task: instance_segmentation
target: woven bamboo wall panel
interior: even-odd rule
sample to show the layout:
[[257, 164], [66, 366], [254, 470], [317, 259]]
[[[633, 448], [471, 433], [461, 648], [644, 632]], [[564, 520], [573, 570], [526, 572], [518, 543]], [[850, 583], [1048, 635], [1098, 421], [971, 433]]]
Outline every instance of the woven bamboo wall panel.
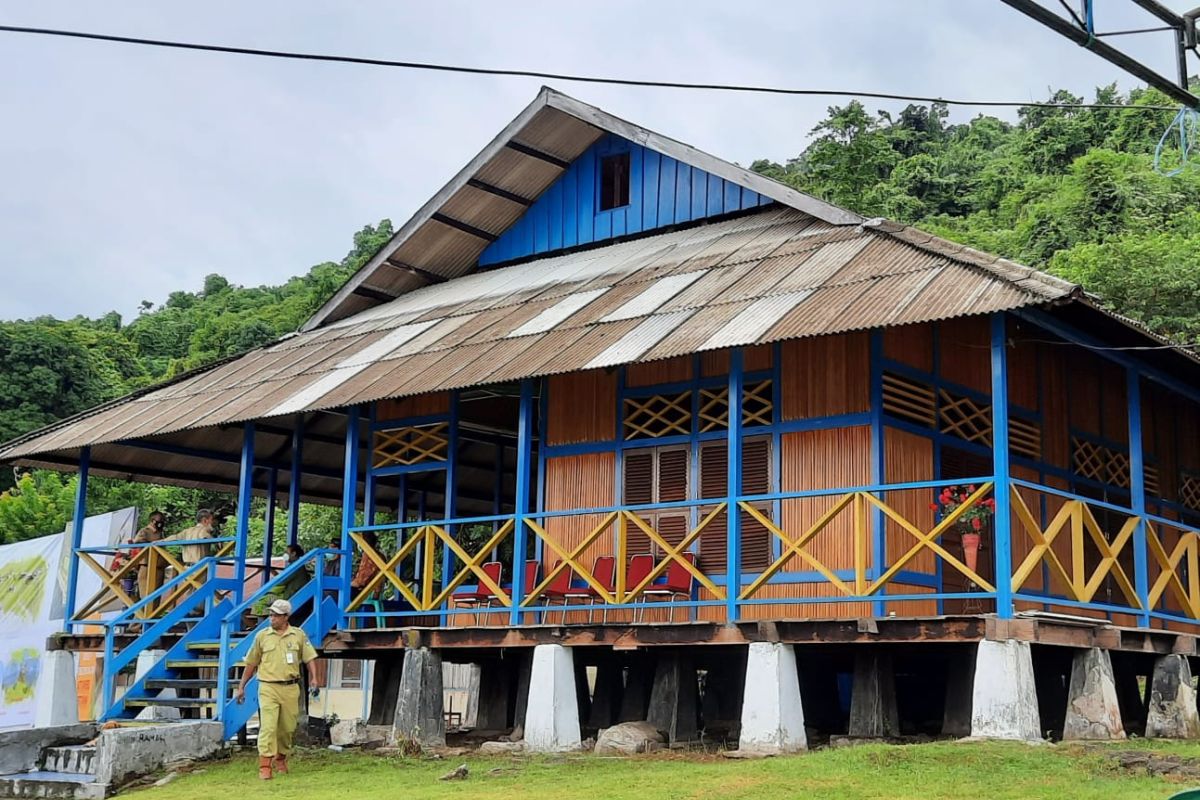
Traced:
[[1010, 337], [1014, 344], [1007, 349], [1009, 398], [1011, 404], [1030, 410], [1036, 410], [1038, 405], [1038, 351], [1041, 346], [1022, 331], [1013, 331]]
[[[933, 443], [927, 438], [892, 428], [885, 428], [884, 449], [885, 483], [903, 483], [929, 480], [933, 473]], [[929, 507], [935, 492], [929, 489], [885, 492], [882, 500], [921, 530], [930, 530], [934, 524], [934, 513]], [[914, 538], [889, 519], [885, 528], [887, 563], [890, 564], [910, 549], [915, 542]], [[932, 574], [936, 571], [935, 552], [924, 548], [906, 567], [910, 571]]]
[[559, 444], [611, 440], [616, 429], [617, 381], [615, 374], [600, 369], [550, 377], [546, 382], [548, 394], [546, 430], [548, 444]]
[[[773, 365], [773, 347], [769, 345], [758, 345], [751, 347], [743, 348], [743, 370], [748, 371], [758, 371], [770, 369]], [[707, 352], [701, 355], [701, 372], [703, 377], [711, 377], [727, 375], [729, 370], [730, 359], [730, 351], [726, 349]]]
[[450, 404], [450, 394], [446, 392], [438, 392], [397, 399], [380, 400], [376, 405], [376, 417], [381, 420], [398, 419], [415, 416], [422, 416], [449, 412]]
[[689, 380], [693, 377], [693, 365], [691, 356], [681, 356], [652, 362], [631, 364], [626, 367], [625, 382], [627, 387], [649, 386], [662, 383], [681, 382]]
[[[886, 613], [893, 613], [899, 617], [912, 616], [928, 616], [937, 614], [937, 602], [934, 598], [929, 600], [913, 600], [893, 601], [886, 604]], [[922, 595], [935, 593], [932, 587], [907, 585], [900, 583], [890, 583], [886, 588], [886, 594]]]
[[[1022, 531], [1019, 521], [1014, 514], [1010, 525], [1013, 555], [1011, 560], [1014, 565], [1021, 565], [1034, 546], [1031, 538]], [[1025, 487], [1016, 487], [1026, 505], [1040, 522], [1040, 508], [1041, 498], [1049, 496]], [[1035, 483], [1042, 483], [1036, 470], [1012, 464], [1011, 471], [1013, 477]], [[1037, 569], [1029, 578], [1024, 585], [1026, 589], [1040, 590], [1044, 589], [1043, 570]]]
[[1172, 404], [1175, 418], [1173, 434], [1176, 438], [1178, 459], [1177, 470], [1185, 470], [1200, 471], [1200, 448], [1194, 444], [1200, 440], [1200, 416], [1197, 412], [1197, 405], [1184, 400], [1178, 400]]
[[1100, 363], [1100, 381], [1103, 408], [1102, 435], [1111, 440], [1128, 444], [1128, 436], [1127, 377], [1123, 368], [1105, 360]]
[[781, 380], [782, 410], [783, 419], [809, 418], [868, 411], [870, 406], [870, 367], [869, 338], [865, 332], [841, 335], [817, 337], [784, 342], [782, 346]]
[[[610, 452], [574, 456], [554, 457], [546, 460], [546, 476], [544, 494], [546, 511], [610, 506], [616, 502], [615, 489], [615, 455]], [[550, 518], [544, 526], [553, 539], [568, 550], [578, 543], [603, 520], [604, 515], [580, 515]], [[612, 535], [601, 535], [583, 554], [583, 563], [588, 566], [596, 556], [613, 554], [615, 527]], [[547, 549], [551, 560], [557, 563], [557, 558]]]
[[883, 351], [885, 358], [903, 363], [928, 373], [933, 373], [933, 325], [928, 323], [884, 328], [883, 334]]
[[1072, 428], [1096, 435], [1101, 435], [1101, 427], [1099, 395], [1101, 389], [1098, 359], [1085, 351], [1076, 351], [1072, 348], [1064, 364], [1067, 371], [1064, 376], [1069, 397], [1069, 420]]
[[1046, 346], [1042, 354], [1042, 379], [1043, 383], [1042, 400], [1042, 449], [1045, 462], [1062, 469], [1068, 469], [1070, 465], [1070, 443], [1065, 372], [1066, 354], [1063, 347]]
[[990, 325], [987, 316], [958, 318], [939, 323], [940, 364], [940, 374], [946, 380], [981, 392], [990, 393], [991, 381], [990, 346]]

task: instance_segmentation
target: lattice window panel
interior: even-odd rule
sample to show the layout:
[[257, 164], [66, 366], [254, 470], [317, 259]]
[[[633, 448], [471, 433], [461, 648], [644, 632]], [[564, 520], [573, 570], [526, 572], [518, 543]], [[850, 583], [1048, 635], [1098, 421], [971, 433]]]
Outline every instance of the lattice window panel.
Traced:
[[700, 390], [698, 414], [700, 432], [708, 432], [716, 430], [725, 430], [728, 426], [728, 386], [717, 388], [705, 388]]
[[[743, 390], [742, 425], [747, 426], [770, 425], [774, 420], [774, 406], [771, 379], [744, 385]], [[698, 428], [701, 433], [727, 429], [728, 425], [728, 386], [716, 388], [703, 388], [699, 390]]]
[[768, 425], [772, 423], [774, 416], [774, 408], [772, 388], [772, 381], [769, 379], [743, 386], [742, 422], [743, 426]]
[[1181, 473], [1180, 477], [1179, 494], [1179, 500], [1185, 507], [1196, 510], [1200, 510], [1200, 475], [1188, 473]]
[[935, 394], [933, 388], [913, 380], [888, 372], [883, 373], [883, 405], [885, 413], [931, 428], [935, 427], [937, 418]]
[[449, 447], [449, 422], [441, 422], [418, 426], [408, 426], [377, 431], [374, 438], [373, 457], [373, 467], [378, 468], [394, 465], [409, 465], [431, 461], [447, 461]]
[[672, 395], [657, 395], [641, 398], [626, 398], [624, 405], [623, 431], [625, 440], [643, 438], [656, 438], [675, 435], [689, 435], [691, 427], [691, 391], [685, 391]]
[[1101, 482], [1106, 482], [1106, 467], [1107, 461], [1106, 448], [1089, 440], [1074, 436], [1072, 442], [1073, 458], [1073, 467], [1076, 475]]
[[1015, 454], [1023, 456], [1032, 460], [1040, 460], [1042, 455], [1041, 431], [1036, 423], [1018, 418], [1011, 418], [1009, 426], [1010, 447]]
[[1159, 468], [1153, 465], [1147, 464], [1144, 467], [1144, 486], [1146, 494], [1155, 497], [1161, 497], [1161, 486]]
[[1108, 457], [1106, 465], [1109, 484], [1127, 489], [1131, 486], [1129, 457], [1123, 452], [1106, 448]]
[[957, 395], [943, 389], [939, 391], [940, 406], [939, 410], [940, 432], [966, 440], [988, 446], [992, 443], [991, 405], [978, 402], [968, 397]]

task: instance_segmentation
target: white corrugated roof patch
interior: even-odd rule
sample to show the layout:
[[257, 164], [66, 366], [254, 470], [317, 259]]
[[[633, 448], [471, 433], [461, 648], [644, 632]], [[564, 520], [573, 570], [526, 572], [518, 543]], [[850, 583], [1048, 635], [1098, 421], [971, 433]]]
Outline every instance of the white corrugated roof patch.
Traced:
[[649, 317], [639, 324], [585, 365], [584, 369], [588, 369], [611, 366], [635, 360], [659, 342], [673, 330], [684, 323], [694, 313], [693, 309]]
[[705, 350], [750, 344], [754, 342], [784, 316], [812, 293], [811, 288], [800, 291], [762, 298], [753, 303], [724, 325], [703, 344], [700, 349]]
[[547, 308], [507, 335], [509, 338], [545, 332], [555, 327], [588, 304], [605, 294], [610, 289], [604, 287], [570, 295]]
[[650, 283], [644, 291], [632, 298], [621, 307], [611, 312], [599, 321], [608, 322], [639, 317], [652, 313], [669, 300], [705, 274], [705, 269], [694, 272], [666, 277]]

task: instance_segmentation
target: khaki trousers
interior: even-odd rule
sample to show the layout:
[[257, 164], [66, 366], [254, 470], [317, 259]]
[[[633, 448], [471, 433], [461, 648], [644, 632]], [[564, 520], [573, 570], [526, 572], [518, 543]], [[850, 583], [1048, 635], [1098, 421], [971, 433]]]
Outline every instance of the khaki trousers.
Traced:
[[258, 689], [259, 703], [259, 720], [258, 749], [260, 756], [289, 755], [292, 749], [294, 735], [298, 722], [300, 707], [300, 683], [286, 684], [273, 684], [260, 681]]

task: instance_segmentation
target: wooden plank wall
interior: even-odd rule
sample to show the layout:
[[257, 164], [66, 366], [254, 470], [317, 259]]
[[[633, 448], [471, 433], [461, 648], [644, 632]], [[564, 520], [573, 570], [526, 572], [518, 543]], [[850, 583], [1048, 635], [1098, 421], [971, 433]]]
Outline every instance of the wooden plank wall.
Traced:
[[450, 409], [450, 392], [435, 392], [402, 398], [381, 400], [376, 403], [376, 417], [381, 420], [399, 419], [409, 417], [448, 413]]

